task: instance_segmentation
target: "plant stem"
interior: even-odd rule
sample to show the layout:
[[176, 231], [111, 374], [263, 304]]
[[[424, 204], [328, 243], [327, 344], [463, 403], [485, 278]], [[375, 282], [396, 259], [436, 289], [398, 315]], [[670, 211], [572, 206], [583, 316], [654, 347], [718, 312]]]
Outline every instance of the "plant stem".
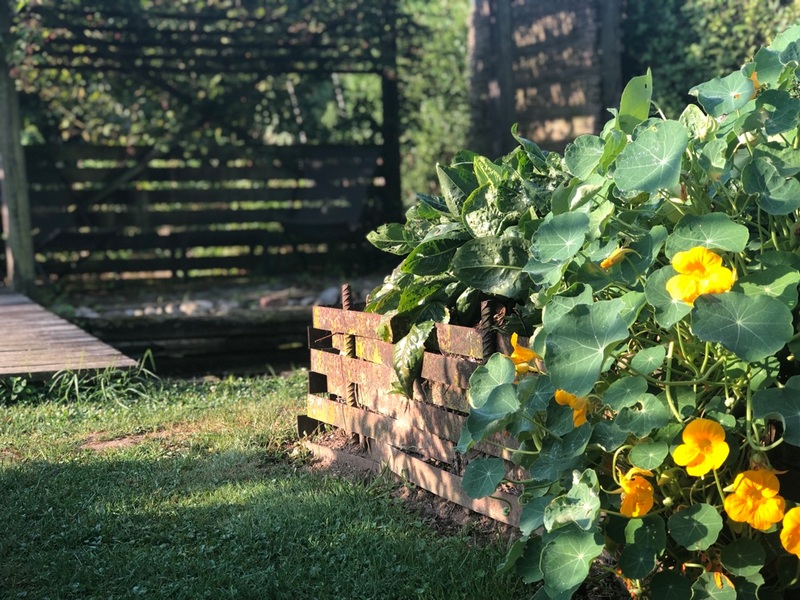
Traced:
[[683, 419], [679, 412], [671, 395], [671, 390], [672, 360], [674, 348], [674, 341], [670, 341], [667, 353], [666, 385], [664, 387], [665, 394], [670, 410], [678, 422], [683, 423]]

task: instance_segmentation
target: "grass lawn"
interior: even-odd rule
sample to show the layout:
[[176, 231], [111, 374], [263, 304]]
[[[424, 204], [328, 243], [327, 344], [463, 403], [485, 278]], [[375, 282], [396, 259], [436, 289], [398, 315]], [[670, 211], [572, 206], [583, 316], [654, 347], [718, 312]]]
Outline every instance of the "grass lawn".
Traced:
[[120, 397], [109, 400], [29, 397], [0, 407], [0, 597], [5, 598], [370, 598], [518, 598], [532, 594], [513, 578], [497, 574], [494, 569], [505, 549], [499, 543], [487, 546], [474, 543], [474, 532], [466, 529], [450, 535], [436, 534], [391, 493], [394, 485], [384, 478], [362, 483], [322, 475], [307, 468], [301, 457], [290, 456], [296, 414], [304, 410], [306, 374], [298, 371], [290, 376], [210, 382], [167, 381], [148, 385], [145, 397]]

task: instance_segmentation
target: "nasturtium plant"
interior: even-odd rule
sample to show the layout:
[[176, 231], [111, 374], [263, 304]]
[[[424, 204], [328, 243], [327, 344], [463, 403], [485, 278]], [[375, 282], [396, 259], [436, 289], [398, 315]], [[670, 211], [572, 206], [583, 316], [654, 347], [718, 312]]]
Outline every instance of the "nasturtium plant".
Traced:
[[[740, 70], [692, 88], [696, 101], [676, 120], [665, 119], [651, 102], [654, 83], [651, 72], [631, 80], [601, 134], [580, 136], [561, 154], [544, 151], [512, 130], [519, 147], [496, 161], [462, 151], [449, 166], [437, 166], [442, 196], [421, 196], [402, 224], [385, 224], [368, 236], [373, 245], [405, 258], [370, 298], [367, 310], [384, 315], [380, 332], [394, 344], [398, 389], [408, 395], [434, 321], [475, 326], [486, 299], [496, 308], [491, 325], [510, 336], [512, 353], [492, 355], [470, 378], [470, 412], [456, 450], [465, 457], [464, 492], [473, 497], [492, 496], [499, 485], [519, 487], [521, 537], [514, 543], [501, 567], [537, 585], [536, 598], [569, 598], [584, 583], [594, 560], [605, 550], [604, 568], [624, 582], [633, 595], [658, 599], [777, 597], [800, 584], [800, 362], [795, 357], [800, 347], [800, 25], [781, 33]], [[475, 452], [476, 442], [495, 443], [508, 439], [507, 457], [516, 465]]]

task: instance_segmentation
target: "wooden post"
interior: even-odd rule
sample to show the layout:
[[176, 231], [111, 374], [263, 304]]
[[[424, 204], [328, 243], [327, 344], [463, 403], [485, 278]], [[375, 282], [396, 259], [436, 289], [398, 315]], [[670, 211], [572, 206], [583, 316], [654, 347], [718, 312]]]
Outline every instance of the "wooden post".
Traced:
[[596, 3], [596, 10], [600, 12], [599, 17], [601, 25], [598, 46], [599, 46], [602, 89], [601, 94], [602, 104], [596, 128], [598, 132], [604, 123], [603, 118], [607, 116], [605, 109], [618, 106], [622, 88], [621, 61], [621, 48], [620, 44], [621, 34], [620, 23], [622, 10], [620, 0], [604, 0]]
[[6, 249], [7, 277], [10, 284], [14, 289], [24, 294], [29, 294], [35, 290], [35, 267], [32, 238], [28, 189], [24, 154], [21, 142], [21, 124], [19, 102], [14, 80], [11, 76], [7, 58], [10, 42], [11, 16], [9, 4], [4, 2], [0, 10], [0, 108], [0, 173], [0, 189], [3, 229], [6, 235]]
[[384, 7], [386, 27], [383, 48], [386, 55], [382, 57], [383, 67], [381, 76], [382, 80], [383, 138], [383, 169], [385, 180], [384, 204], [381, 208], [381, 217], [383, 221], [402, 221], [403, 217], [401, 190], [400, 164], [401, 160], [400, 143], [400, 111], [399, 90], [396, 61], [397, 55], [397, 21], [396, 0], [389, 0]]
[[509, 151], [514, 144], [509, 130], [516, 120], [514, 100], [514, 88], [513, 65], [514, 49], [512, 33], [511, 0], [495, 0], [495, 19], [492, 34], [492, 44], [496, 51], [494, 62], [496, 78], [492, 84], [496, 85], [496, 89], [490, 89], [490, 98], [495, 107], [495, 114], [494, 127], [492, 133], [492, 156], [500, 156]]

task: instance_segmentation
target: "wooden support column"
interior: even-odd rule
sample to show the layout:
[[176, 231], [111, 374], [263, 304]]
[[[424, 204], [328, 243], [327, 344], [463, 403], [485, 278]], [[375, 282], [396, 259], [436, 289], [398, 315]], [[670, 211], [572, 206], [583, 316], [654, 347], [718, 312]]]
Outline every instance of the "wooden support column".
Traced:
[[595, 128], [599, 131], [603, 126], [604, 118], [608, 116], [605, 109], [618, 106], [623, 87], [621, 69], [621, 15], [622, 9], [620, 0], [604, 0], [597, 2], [601, 26], [598, 44], [598, 50], [600, 54], [601, 84], [602, 105], [597, 124]]
[[382, 125], [383, 143], [383, 169], [385, 180], [385, 205], [381, 207], [381, 218], [383, 222], [403, 221], [403, 207], [401, 195], [401, 187], [400, 164], [401, 160], [400, 143], [400, 104], [397, 65], [396, 67], [397, 51], [396, 37], [398, 33], [396, 0], [389, 0], [385, 6], [385, 24], [383, 50], [387, 55], [382, 57], [383, 66], [382, 77], [382, 95], [383, 121]]
[[0, 108], [0, 205], [5, 236], [7, 272], [8, 283], [17, 291], [28, 295], [35, 289], [35, 270], [27, 179], [24, 154], [21, 142], [21, 122], [18, 96], [7, 59], [10, 43], [11, 16], [8, 2], [0, 8]]

